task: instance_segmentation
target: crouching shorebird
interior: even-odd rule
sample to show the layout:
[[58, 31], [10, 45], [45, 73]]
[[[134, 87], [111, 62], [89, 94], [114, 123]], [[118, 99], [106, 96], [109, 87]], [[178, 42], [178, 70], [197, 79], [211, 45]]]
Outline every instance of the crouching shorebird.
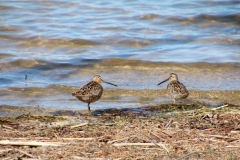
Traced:
[[189, 93], [185, 86], [180, 82], [179, 83], [177, 74], [173, 73], [171, 73], [169, 78], [163, 81], [158, 84], [159, 85], [169, 80], [170, 80], [170, 82], [167, 87], [168, 94], [173, 100], [175, 104], [176, 99], [186, 99], [188, 97]]
[[109, 82], [104, 81], [99, 75], [95, 75], [92, 80], [92, 81], [85, 85], [78, 91], [74, 93], [71, 94], [81, 101], [88, 103], [88, 110], [90, 113], [90, 103], [92, 103], [100, 99], [102, 95], [103, 91], [103, 88], [101, 84], [99, 83], [105, 83], [116, 86], [116, 87], [118, 86]]

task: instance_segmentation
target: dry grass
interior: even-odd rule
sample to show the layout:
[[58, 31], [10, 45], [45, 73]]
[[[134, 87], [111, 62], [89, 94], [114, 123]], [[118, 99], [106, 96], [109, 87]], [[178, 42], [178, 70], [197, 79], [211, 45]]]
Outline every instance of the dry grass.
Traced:
[[[50, 116], [40, 116], [24, 115], [16, 118], [6, 117], [0, 119], [1, 125], [0, 131], [1, 142], [9, 142], [9, 144], [0, 145], [0, 159], [34, 159], [38, 160], [55, 159], [135, 159], [164, 159], [168, 160], [205, 159], [213, 160], [220, 159], [236, 160], [240, 158], [240, 107], [228, 105], [217, 109], [204, 108], [204, 105], [163, 105], [146, 107], [140, 111], [124, 110], [107, 110], [99, 115], [86, 115], [76, 116], [72, 115]], [[48, 146], [49, 142], [53, 144], [59, 144], [59, 146]], [[174, 108], [182, 111], [172, 113]], [[46, 141], [46, 145], [38, 145], [42, 143]]]

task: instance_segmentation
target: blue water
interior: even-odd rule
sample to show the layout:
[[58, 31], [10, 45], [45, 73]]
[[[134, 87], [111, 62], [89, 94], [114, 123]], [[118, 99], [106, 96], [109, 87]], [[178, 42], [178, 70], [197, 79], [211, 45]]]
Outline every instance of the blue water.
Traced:
[[100, 1], [88, 3], [90, 1], [74, 1], [70, 2], [60, 1], [22, 1], [24, 2], [12, 1], [2, 2], [1, 30], [1, 46], [2, 52], [16, 54], [21, 51], [20, 56], [29, 56], [42, 59], [42, 54], [50, 56], [47, 60], [60, 60], [64, 58], [70, 60], [80, 54], [86, 58], [100, 58], [98, 59], [117, 57], [153, 61], [198, 62], [196, 61], [215, 62], [238, 62], [240, 58], [239, 49], [239, 15], [240, 2], [236, 1], [204, 1], [197, 0], [193, 1], [168, 1], [164, 2], [152, 1], [130, 1], [114, 2]]
[[[96, 1], [76, 0], [71, 2], [56, 0], [48, 1], [4, 1], [0, 3], [0, 82], [1, 100], [0, 105], [25, 106], [36, 106], [60, 108], [85, 108], [85, 104], [77, 101], [71, 96], [72, 88], [78, 88], [89, 82], [94, 74], [99, 74], [106, 79], [118, 83], [123, 90], [143, 90], [147, 89], [164, 91], [166, 86], [158, 88], [155, 84], [166, 78], [171, 72], [177, 73], [190, 90], [204, 91], [216, 91], [216, 99], [222, 99], [239, 104], [240, 76], [240, 2], [227, 0], [213, 1], [204, 0], [158, 1], [137, 0], [133, 1]], [[104, 100], [104, 97], [112, 97], [106, 93], [101, 102], [95, 102], [99, 109], [103, 106], [112, 106], [117, 107], [136, 106], [135, 102], [132, 102], [132, 98], [123, 98], [117, 101]], [[233, 91], [237, 91], [233, 98], [225, 97], [225, 99], [221, 97], [222, 91]], [[211, 101], [211, 96], [193, 95], [193, 99], [207, 99]], [[163, 101], [157, 94], [156, 98], [146, 102], [158, 103]], [[115, 89], [110, 86], [103, 86], [107, 89]], [[140, 98], [135, 93], [132, 97]], [[61, 86], [53, 89], [54, 85]], [[59, 88], [68, 88], [63, 91]], [[27, 74], [29, 79], [24, 79]]]

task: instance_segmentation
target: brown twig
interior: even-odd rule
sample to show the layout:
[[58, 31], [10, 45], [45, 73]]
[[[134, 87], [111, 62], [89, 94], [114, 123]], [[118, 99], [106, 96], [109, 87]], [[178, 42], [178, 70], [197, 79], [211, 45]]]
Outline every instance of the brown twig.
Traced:
[[19, 149], [9, 149], [5, 150], [0, 150], [0, 154], [5, 152], [12, 151], [16, 151], [22, 153], [22, 154], [27, 156], [31, 158], [36, 158], [36, 157], [26, 152]]
[[156, 137], [160, 140], [165, 140], [154, 133], [149, 130], [146, 131], [148, 132]]
[[14, 150], [19, 152], [31, 158], [35, 158], [36, 157], [24, 151], [18, 149], [14, 149]]
[[111, 144], [115, 142], [125, 140], [131, 138], [136, 137], [138, 136], [133, 135], [135, 136], [131, 136], [120, 139], [109, 141], [107, 143]]
[[167, 136], [172, 137], [172, 135], [170, 135], [170, 134], [165, 132], [161, 130], [159, 131], [162, 132], [164, 134], [169, 135]]
[[58, 135], [54, 132], [53, 131], [53, 135], [57, 138], [55, 139], [59, 139]]
[[116, 143], [114, 144], [111, 145], [118, 147], [127, 146], [155, 146], [159, 144], [160, 145], [162, 144], [159, 143]]
[[169, 122], [167, 123], [169, 124], [166, 124], [165, 128], [169, 128], [171, 125], [173, 121], [171, 118]]

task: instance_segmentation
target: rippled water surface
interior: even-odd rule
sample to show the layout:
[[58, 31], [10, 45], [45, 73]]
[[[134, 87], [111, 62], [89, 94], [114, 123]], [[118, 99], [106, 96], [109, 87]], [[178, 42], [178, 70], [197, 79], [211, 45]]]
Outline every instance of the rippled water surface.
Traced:
[[166, 89], [167, 83], [157, 87], [157, 84], [168, 77], [171, 72], [177, 73], [180, 81], [186, 85], [190, 92], [189, 101], [201, 101], [213, 104], [229, 103], [240, 104], [240, 2], [228, 0], [210, 1], [204, 0], [160, 1], [135, 0], [131, 1], [90, 1], [81, 0], [71, 1], [51, 0], [49, 1], [5, 1], [0, 3], [0, 95], [1, 99], [0, 105], [7, 105], [21, 107], [29, 106], [62, 109], [86, 109], [86, 104], [78, 101], [75, 97], [71, 97], [71, 92], [75, 91], [92, 79], [93, 75], [98, 74], [107, 81], [118, 84], [118, 88], [103, 83], [105, 89], [101, 100], [91, 105], [92, 109], [111, 108], [129, 108], [173, 101], [166, 96]]

